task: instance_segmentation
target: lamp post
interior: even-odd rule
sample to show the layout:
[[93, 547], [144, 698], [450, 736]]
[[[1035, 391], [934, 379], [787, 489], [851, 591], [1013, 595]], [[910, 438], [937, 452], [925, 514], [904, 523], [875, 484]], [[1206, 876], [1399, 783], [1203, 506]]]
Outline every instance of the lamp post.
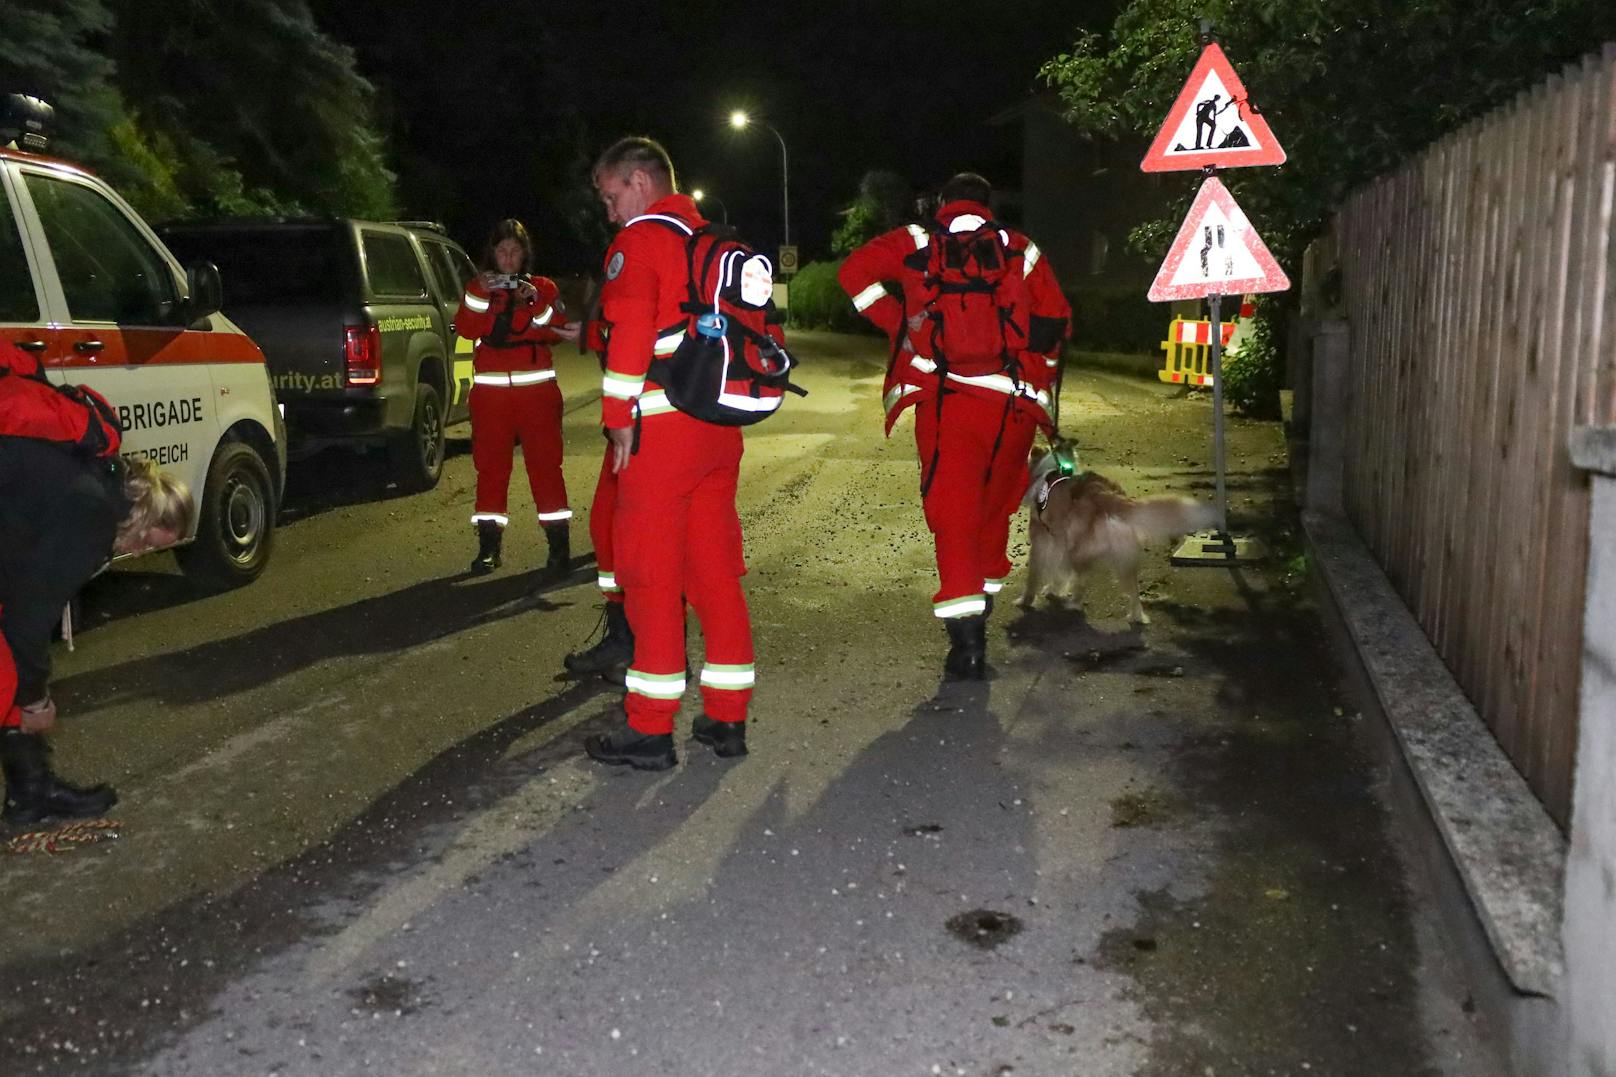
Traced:
[[691, 190], [691, 196], [698, 204], [708, 200], [718, 203], [724, 225], [728, 223], [727, 207], [723, 200], [711, 195], [703, 189], [698, 187]]
[[[791, 246], [789, 220], [789, 168], [787, 148], [783, 137], [778, 130], [766, 122], [757, 121], [773, 133], [779, 143], [782, 157], [783, 225], [784, 238], [783, 246]], [[730, 116], [730, 125], [737, 130], [744, 129], [754, 121], [744, 110], [734, 110]]]

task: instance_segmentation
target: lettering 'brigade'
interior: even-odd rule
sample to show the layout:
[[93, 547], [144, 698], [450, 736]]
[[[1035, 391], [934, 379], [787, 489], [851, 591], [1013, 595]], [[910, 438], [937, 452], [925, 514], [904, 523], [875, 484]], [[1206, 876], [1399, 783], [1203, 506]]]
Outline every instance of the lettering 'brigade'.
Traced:
[[[706, 421], [676, 409], [666, 386], [650, 378], [660, 341], [666, 356], [674, 356], [680, 339], [662, 340], [659, 328], [685, 324], [691, 283], [687, 236], [707, 226], [691, 197], [675, 193], [674, 172], [664, 149], [650, 139], [622, 139], [603, 154], [595, 170], [595, 184], [613, 222], [622, 226], [607, 255], [602, 311], [609, 327], [601, 420], [611, 442], [617, 485], [612, 541], [616, 572], [634, 642], [634, 658], [626, 673], [625, 729], [587, 739], [586, 751], [598, 761], [657, 771], [675, 765], [672, 724], [686, 686], [685, 603], [696, 611], [705, 644], [705, 662], [700, 674], [704, 713], [693, 722], [693, 736], [723, 756], [745, 755], [745, 721], [755, 680], [749, 613], [740, 580], [746, 571], [735, 499], [744, 441], [738, 427]], [[783, 343], [779, 326], [768, 326], [769, 336]], [[659, 218], [676, 219], [684, 229], [669, 228]]]
[[565, 323], [556, 283], [545, 277], [512, 276], [526, 269], [532, 247], [522, 223], [508, 219], [497, 225], [490, 237], [485, 261], [500, 274], [486, 273], [467, 282], [455, 323], [460, 336], [475, 340], [473, 384], [469, 402], [477, 486], [473, 522], [478, 531], [479, 551], [469, 571], [488, 573], [500, 565], [503, 530], [508, 524], [508, 493], [515, 446], [521, 444], [532, 496], [550, 548], [543, 578], [554, 579], [570, 570], [570, 510], [562, 471], [563, 447], [561, 427], [563, 404], [549, 345], [566, 338], [556, 330]]
[[935, 220], [886, 232], [849, 255], [838, 274], [856, 309], [888, 335], [893, 347], [884, 389], [887, 434], [906, 409], [915, 407], [923, 507], [934, 538], [940, 584], [933, 598], [933, 613], [945, 622], [950, 642], [945, 675], [971, 679], [985, 677], [985, 619], [1011, 568], [1007, 553], [1010, 523], [1028, 481], [1027, 456], [1037, 430], [1054, 433], [1049, 407], [1071, 312], [1047, 260], [1029, 238], [994, 221], [987, 206], [992, 188], [982, 177], [964, 173], [945, 184]]

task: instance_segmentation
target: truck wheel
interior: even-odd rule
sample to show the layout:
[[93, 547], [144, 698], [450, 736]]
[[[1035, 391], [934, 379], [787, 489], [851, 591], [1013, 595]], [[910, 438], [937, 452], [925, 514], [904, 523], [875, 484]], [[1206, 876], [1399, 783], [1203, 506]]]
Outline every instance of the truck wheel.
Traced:
[[182, 570], [194, 583], [207, 590], [225, 590], [249, 583], [260, 575], [268, 561], [272, 545], [275, 511], [275, 493], [270, 471], [258, 452], [245, 442], [228, 441], [221, 444], [211, 463], [201, 499], [195, 541], [175, 551]]
[[411, 492], [423, 491], [436, 486], [442, 474], [446, 448], [444, 415], [438, 390], [431, 384], [424, 381], [418, 384], [413, 422], [410, 429], [396, 436], [389, 446], [392, 477], [401, 489]]

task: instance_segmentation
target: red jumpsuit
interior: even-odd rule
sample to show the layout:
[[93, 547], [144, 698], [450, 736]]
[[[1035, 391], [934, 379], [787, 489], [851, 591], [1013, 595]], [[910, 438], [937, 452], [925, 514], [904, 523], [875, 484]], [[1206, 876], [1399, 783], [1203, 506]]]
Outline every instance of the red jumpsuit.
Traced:
[[636, 642], [633, 661], [626, 675], [628, 725], [643, 734], [670, 734], [685, 684], [684, 602], [694, 608], [705, 638], [706, 661], [700, 676], [706, 715], [719, 722], [744, 722], [754, 683], [753, 648], [747, 604], [739, 578], [746, 572], [735, 500], [743, 442], [740, 429], [709, 424], [678, 412], [646, 377], [654, 355], [668, 354], [689, 319], [679, 308], [687, 296], [686, 236], [648, 217], [661, 214], [697, 227], [705, 223], [689, 196], [671, 195], [654, 202], [646, 215], [630, 221], [618, 234], [607, 253], [603, 314], [610, 328], [603, 384], [603, 426], [613, 429], [638, 427], [638, 447], [628, 466], [616, 476], [617, 493], [611, 543], [616, 579], [624, 593], [625, 611]]
[[[915, 224], [880, 235], [846, 257], [838, 278], [859, 312], [887, 333], [897, 353], [883, 386], [887, 433], [905, 409], [916, 406], [916, 437], [923, 473], [933, 469], [923, 499], [926, 520], [934, 538], [940, 585], [933, 597], [933, 611], [940, 619], [984, 614], [987, 596], [1001, 590], [1011, 569], [1007, 553], [1010, 524], [1028, 482], [1027, 455], [1038, 429], [1054, 430], [1048, 409], [1062, 346], [1068, 333], [1070, 308], [1047, 261], [1028, 237], [1007, 229], [1009, 249], [1021, 252], [1032, 324], [1028, 328], [1029, 349], [1016, 356], [1015, 379], [1005, 374], [968, 377], [950, 372], [938, 412], [942, 376], [929, 356], [917, 354], [907, 331], [908, 320], [924, 313], [923, 282], [930, 231]], [[986, 206], [958, 200], [939, 209], [936, 226], [946, 230], [960, 217], [962, 231], [992, 217]], [[897, 296], [888, 287], [893, 282], [902, 290]]]
[[549, 278], [535, 277], [532, 282], [538, 293], [531, 302], [519, 301], [514, 289], [485, 289], [478, 277], [468, 282], [455, 322], [459, 335], [476, 341], [473, 384], [469, 403], [472, 426], [473, 458], [478, 477], [473, 522], [492, 521], [503, 527], [508, 523], [507, 500], [515, 446], [521, 443], [531, 490], [541, 524], [561, 523], [571, 518], [562, 470], [562, 401], [549, 346], [560, 338], [551, 327], [565, 322], [557, 304], [558, 288]]

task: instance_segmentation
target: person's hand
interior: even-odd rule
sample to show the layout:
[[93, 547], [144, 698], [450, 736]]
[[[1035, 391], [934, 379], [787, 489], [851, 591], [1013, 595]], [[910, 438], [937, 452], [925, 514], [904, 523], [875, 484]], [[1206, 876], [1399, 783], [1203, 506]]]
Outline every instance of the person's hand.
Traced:
[[20, 727], [25, 734], [38, 734], [46, 732], [53, 728], [57, 715], [57, 709], [53, 699], [47, 698], [39, 702], [19, 708], [21, 718]]
[[538, 297], [538, 293], [536, 288], [530, 281], [522, 280], [518, 282], [516, 289], [516, 297], [523, 303], [534, 303]]
[[552, 331], [563, 340], [572, 341], [578, 340], [581, 332], [581, 323], [574, 322], [555, 325], [551, 327]]
[[612, 451], [612, 470], [614, 474], [620, 474], [628, 467], [632, 454], [634, 431], [631, 426], [621, 428], [607, 428], [606, 432]]

